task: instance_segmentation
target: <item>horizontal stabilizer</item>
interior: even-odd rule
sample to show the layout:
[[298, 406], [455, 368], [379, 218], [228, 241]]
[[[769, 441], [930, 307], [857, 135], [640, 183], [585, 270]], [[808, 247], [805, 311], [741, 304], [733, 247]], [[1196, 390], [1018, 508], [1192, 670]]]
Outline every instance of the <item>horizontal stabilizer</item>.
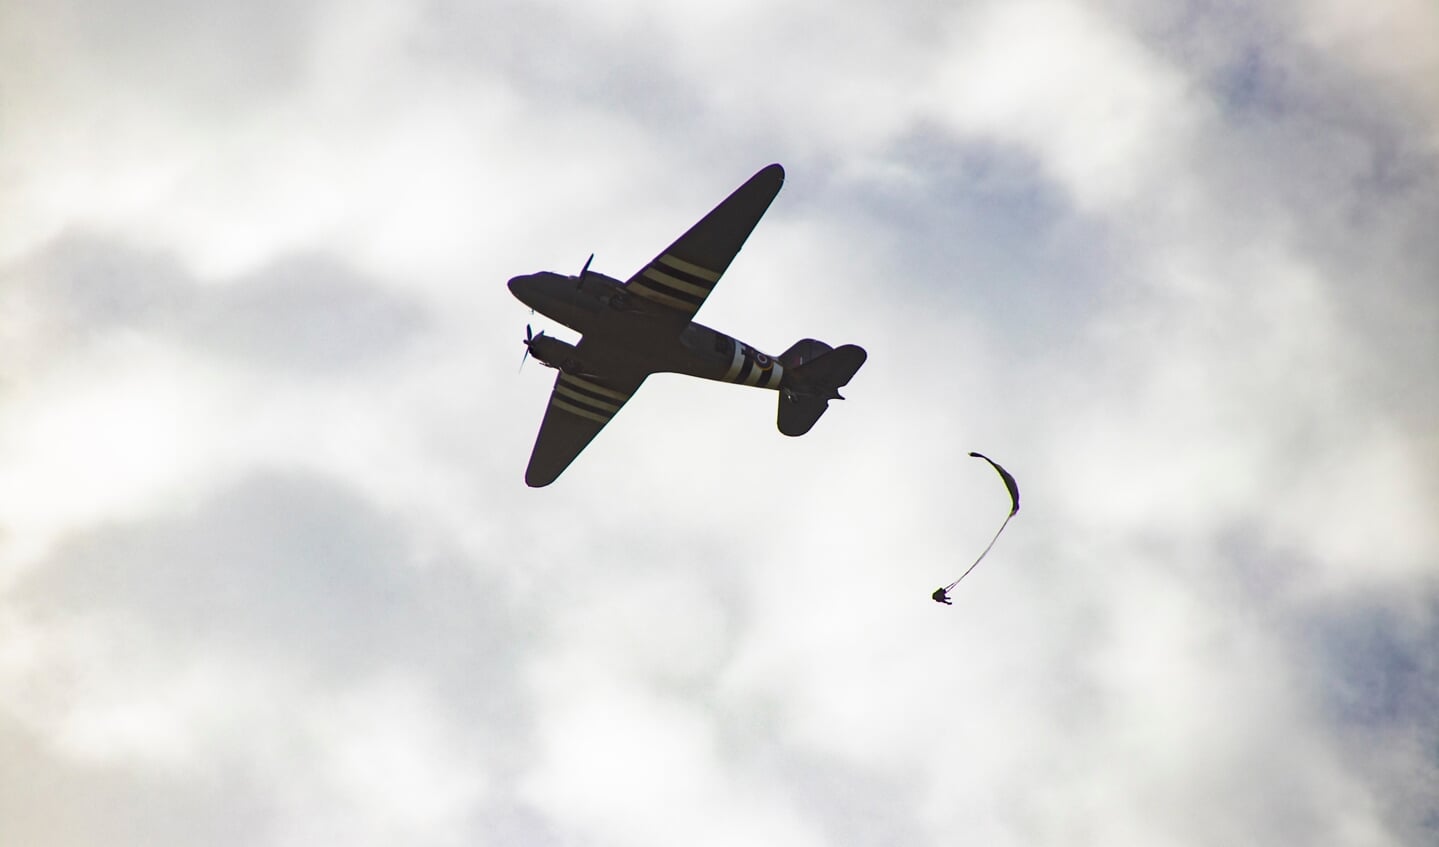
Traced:
[[[798, 436], [807, 433], [824, 413], [830, 399], [843, 399], [837, 390], [849, 382], [868, 357], [866, 352], [856, 345], [845, 345], [838, 348], [821, 352], [816, 356], [791, 367], [781, 359], [786, 366], [789, 385], [780, 395], [777, 422], [780, 432], [789, 436]], [[807, 338], [792, 347], [784, 356], [789, 356], [804, 345], [819, 345], [806, 348], [811, 351], [828, 345]]]
[[781, 396], [778, 409], [777, 424], [779, 431], [788, 436], [799, 436], [808, 432], [827, 409], [828, 399], [810, 396], [789, 398]]

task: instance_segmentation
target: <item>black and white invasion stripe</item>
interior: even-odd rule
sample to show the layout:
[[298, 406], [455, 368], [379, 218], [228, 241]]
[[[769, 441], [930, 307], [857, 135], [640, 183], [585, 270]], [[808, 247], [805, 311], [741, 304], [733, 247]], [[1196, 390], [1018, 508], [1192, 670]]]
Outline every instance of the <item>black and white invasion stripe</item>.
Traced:
[[677, 258], [669, 254], [664, 254], [648, 265], [628, 286], [629, 291], [639, 296], [681, 312], [688, 316], [694, 315], [710, 293], [720, 276], [717, 272]]
[[603, 425], [607, 423], [629, 398], [629, 394], [624, 394], [587, 379], [562, 372], [555, 385], [550, 402], [552, 406], [566, 412]]
[[776, 360], [742, 344], [736, 343], [732, 362], [724, 377], [724, 381], [770, 389], [778, 389], [783, 379], [783, 366]]

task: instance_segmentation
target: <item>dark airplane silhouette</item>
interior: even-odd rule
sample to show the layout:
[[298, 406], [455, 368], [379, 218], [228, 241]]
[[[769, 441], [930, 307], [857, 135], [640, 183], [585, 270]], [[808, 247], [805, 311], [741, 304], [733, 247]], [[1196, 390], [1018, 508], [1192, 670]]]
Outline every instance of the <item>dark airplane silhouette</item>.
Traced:
[[589, 269], [593, 254], [576, 277], [545, 272], [511, 278], [508, 288], [525, 305], [582, 333], [577, 346], [526, 328], [526, 354], [559, 371], [524, 479], [533, 488], [550, 484], [562, 473], [652, 373], [671, 372], [779, 391], [778, 429], [793, 437], [807, 433], [867, 358], [865, 350], [852, 344], [835, 348], [814, 339], [802, 339], [777, 358], [691, 320], [783, 185], [784, 168], [774, 163], [759, 171], [626, 283]]

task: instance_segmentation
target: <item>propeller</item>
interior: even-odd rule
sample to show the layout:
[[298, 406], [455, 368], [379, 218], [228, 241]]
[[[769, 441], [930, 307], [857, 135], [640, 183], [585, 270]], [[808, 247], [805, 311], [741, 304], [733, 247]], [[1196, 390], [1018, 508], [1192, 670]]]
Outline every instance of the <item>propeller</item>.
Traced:
[[528, 323], [526, 326], [526, 333], [524, 341], [525, 349], [520, 365], [521, 371], [525, 362], [532, 352], [532, 343], [536, 338], [543, 337], [543, 330], [539, 336], [534, 336], [531, 327]]
[[595, 256], [592, 252], [584, 264], [580, 273], [577, 278], [577, 283], [576, 290], [578, 291], [582, 286], [584, 279]]

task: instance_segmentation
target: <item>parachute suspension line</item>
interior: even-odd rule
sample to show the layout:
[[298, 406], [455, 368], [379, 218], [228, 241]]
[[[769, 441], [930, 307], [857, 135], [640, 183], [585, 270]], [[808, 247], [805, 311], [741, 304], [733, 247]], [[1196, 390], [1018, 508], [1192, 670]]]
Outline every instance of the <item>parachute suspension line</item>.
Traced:
[[992, 548], [1000, 535], [1016, 512], [1011, 512], [1004, 520], [999, 528], [989, 543], [979, 556], [961, 576], [945, 587], [944, 591], [947, 592], [951, 591], [979, 564]]

